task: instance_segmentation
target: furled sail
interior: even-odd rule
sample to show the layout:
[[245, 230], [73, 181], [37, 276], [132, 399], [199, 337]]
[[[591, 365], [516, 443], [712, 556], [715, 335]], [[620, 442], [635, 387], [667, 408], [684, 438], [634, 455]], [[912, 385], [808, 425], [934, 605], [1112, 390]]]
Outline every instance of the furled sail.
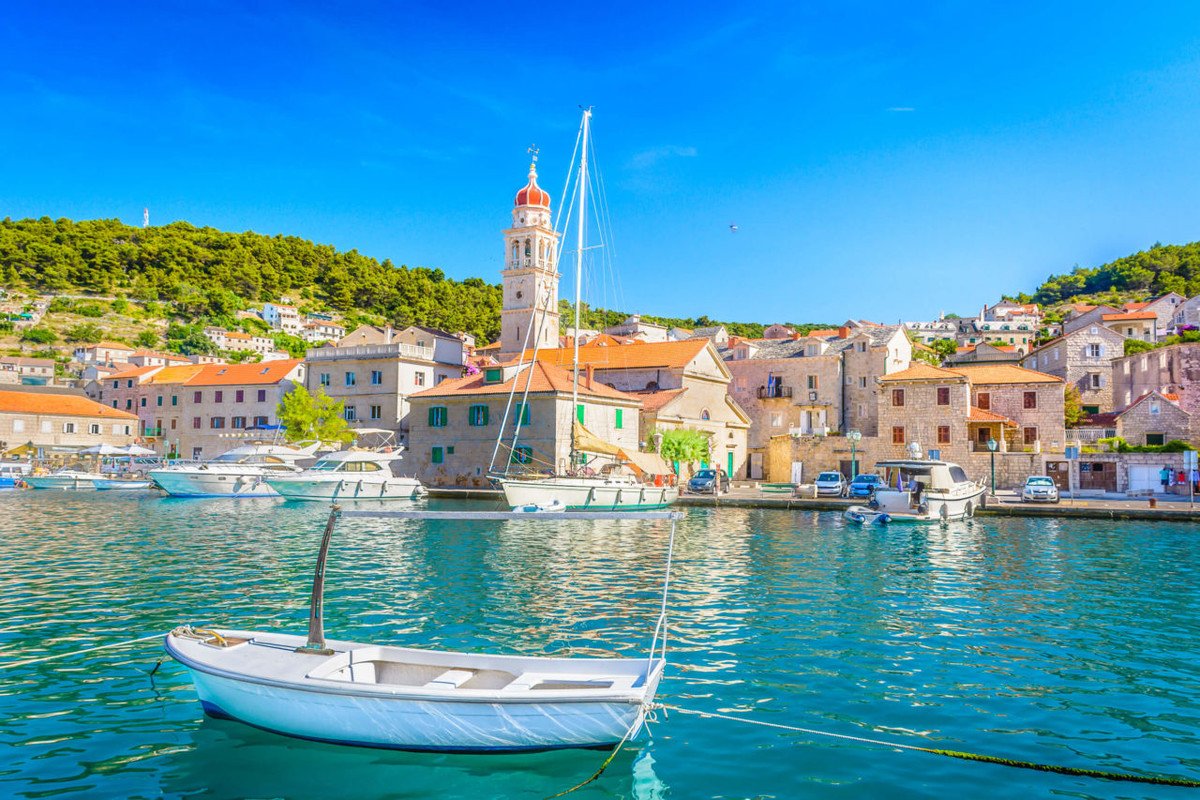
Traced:
[[573, 449], [580, 452], [617, 456], [622, 452], [620, 447], [605, 441], [588, 430], [584, 425], [577, 420], [573, 424]]

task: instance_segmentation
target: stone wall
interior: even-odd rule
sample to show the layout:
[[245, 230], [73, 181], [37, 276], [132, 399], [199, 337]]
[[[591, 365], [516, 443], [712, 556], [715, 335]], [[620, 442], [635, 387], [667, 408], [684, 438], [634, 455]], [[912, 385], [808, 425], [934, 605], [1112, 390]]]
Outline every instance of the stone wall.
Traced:
[[[838, 431], [841, 417], [841, 357], [837, 353], [817, 356], [776, 359], [744, 359], [727, 361], [726, 365], [733, 375], [730, 393], [750, 417], [749, 447], [764, 448], [772, 436], [787, 432], [790, 427], [798, 425], [797, 406], [827, 405], [826, 423], [830, 429]], [[782, 387], [791, 391], [791, 397], [763, 398], [758, 397], [759, 389], [767, 387], [768, 378], [779, 376]], [[808, 389], [810, 377], [815, 380], [816, 389]], [[817, 400], [810, 400], [810, 392], [816, 391]]]
[[[1124, 337], [1099, 323], [1079, 329], [1032, 353], [1022, 361], [1022, 366], [1059, 377], [1078, 388], [1084, 406], [1096, 406], [1099, 412], [1109, 412], [1114, 410], [1112, 365], [1115, 359], [1122, 357]], [[1100, 356], [1090, 355], [1094, 344], [1100, 347]], [[1093, 388], [1093, 375], [1098, 376], [1099, 388]]]
[[1196, 437], [1192, 421], [1193, 417], [1181, 408], [1157, 394], [1153, 394], [1137, 403], [1117, 418], [1117, 433], [1131, 445], [1147, 445], [1146, 434], [1161, 434], [1163, 439], [1159, 444], [1176, 439], [1187, 441], [1194, 441]]
[[[1018, 429], [1007, 431], [1009, 451], [1034, 451], [1035, 444], [1025, 444], [1025, 428], [1036, 428], [1037, 446], [1044, 450], [1061, 452], [1065, 446], [1066, 440], [1064, 413], [1065, 384], [1056, 382], [1052, 383], [1039, 383], [971, 384], [971, 405], [983, 408], [979, 400], [980, 393], [988, 395], [988, 407], [992, 412], [1010, 418], [1018, 424]], [[1032, 391], [1036, 398], [1036, 408], [1025, 408], [1025, 394]]]
[[[907, 458], [909, 443], [917, 442], [924, 452], [937, 449], [943, 459], [963, 463], [970, 448], [970, 441], [968, 421], [970, 410], [968, 381], [964, 378], [947, 376], [945, 381], [886, 381], [879, 385], [881, 392], [878, 405], [878, 445], [884, 458]], [[938, 389], [949, 390], [949, 404], [938, 405]], [[894, 389], [904, 391], [903, 405], [895, 405]], [[903, 428], [903, 443], [894, 442], [894, 428]], [[939, 432], [949, 435], [949, 441], [939, 441]]]

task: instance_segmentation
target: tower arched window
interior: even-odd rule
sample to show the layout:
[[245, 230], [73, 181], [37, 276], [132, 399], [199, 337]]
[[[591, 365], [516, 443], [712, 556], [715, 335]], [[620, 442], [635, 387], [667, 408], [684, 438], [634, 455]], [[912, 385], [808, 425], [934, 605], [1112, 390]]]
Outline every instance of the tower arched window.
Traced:
[[706, 408], [701, 411], [700, 417], [702, 421], [706, 421], [710, 420], [710, 411]]
[[524, 253], [526, 257], [531, 257], [532, 253], [532, 248], [530, 239], [525, 239]]
[[513, 261], [517, 261], [519, 258], [519, 244], [515, 241], [512, 246], [512, 257]]

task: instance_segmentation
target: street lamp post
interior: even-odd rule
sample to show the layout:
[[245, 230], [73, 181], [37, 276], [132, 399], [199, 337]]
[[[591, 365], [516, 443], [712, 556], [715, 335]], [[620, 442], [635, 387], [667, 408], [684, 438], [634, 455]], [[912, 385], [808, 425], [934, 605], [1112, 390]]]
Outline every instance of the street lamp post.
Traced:
[[857, 430], [849, 430], [846, 435], [847, 439], [850, 441], [852, 453], [851, 464], [851, 478], [852, 482], [856, 478], [857, 474], [856, 448], [859, 441], [861, 441], [862, 433]]
[[994, 437], [989, 436], [987, 443], [987, 446], [991, 455], [991, 495], [994, 497], [996, 493], [995, 463], [995, 453], [998, 447], [998, 443]]

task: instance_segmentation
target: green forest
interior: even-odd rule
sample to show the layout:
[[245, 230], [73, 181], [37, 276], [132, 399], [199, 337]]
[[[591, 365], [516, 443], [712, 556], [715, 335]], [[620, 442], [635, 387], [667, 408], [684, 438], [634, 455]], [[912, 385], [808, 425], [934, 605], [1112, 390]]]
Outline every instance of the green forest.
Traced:
[[1182, 245], [1168, 245], [1156, 244], [1147, 250], [1092, 268], [1075, 267], [1071, 272], [1061, 275], [1052, 275], [1031, 295], [1019, 295], [1023, 302], [1036, 302], [1048, 307], [1083, 297], [1098, 299], [1110, 297], [1114, 300], [1126, 299], [1132, 296], [1149, 297], [1174, 291], [1188, 298], [1200, 293], [1200, 241]]
[[[292, 236], [233, 233], [177, 222], [158, 227], [138, 228], [113, 220], [77, 221], [47, 218], [0, 221], [0, 287], [41, 292], [125, 297], [145, 303], [162, 303], [167, 315], [192, 324], [194, 338], [203, 322], [238, 328], [232, 317], [236, 311], [288, 296], [304, 310], [331, 310], [342, 314], [350, 325], [365, 321], [420, 325], [472, 333], [480, 343], [494, 341], [500, 333], [501, 287], [480, 278], [448, 279], [440, 269], [402, 266]], [[723, 324], [705, 317], [690, 319], [645, 316], [646, 321], [689, 328]], [[588, 324], [621, 322], [626, 312], [585, 310]], [[760, 336], [764, 327], [757, 323], [725, 323], [733, 335]], [[563, 325], [574, 321], [569, 303], [564, 302]]]

